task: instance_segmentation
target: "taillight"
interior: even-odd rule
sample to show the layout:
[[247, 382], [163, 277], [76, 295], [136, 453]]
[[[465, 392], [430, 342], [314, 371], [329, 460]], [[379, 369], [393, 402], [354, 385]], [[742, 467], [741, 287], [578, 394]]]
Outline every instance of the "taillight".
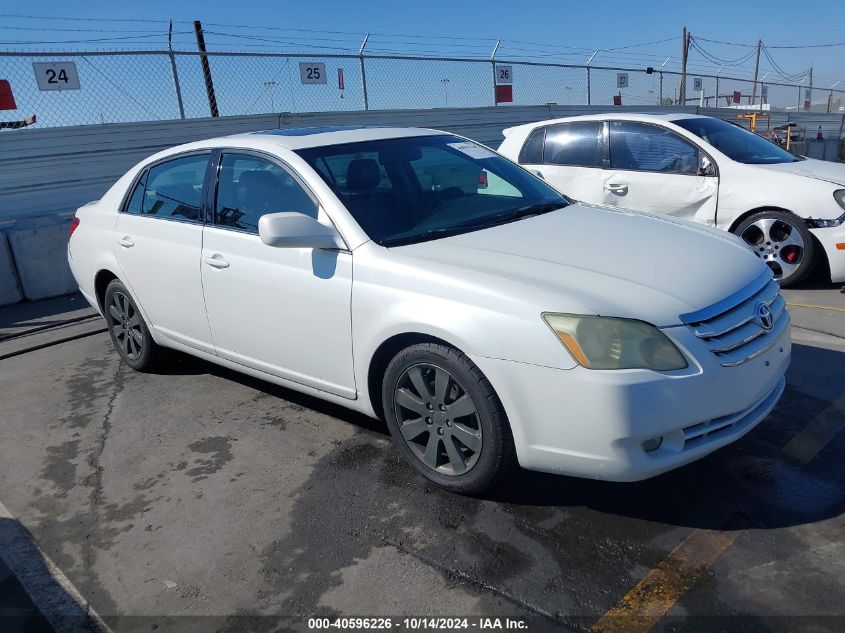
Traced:
[[75, 230], [76, 230], [80, 223], [80, 221], [78, 217], [74, 217], [71, 222], [69, 230], [69, 239], [73, 234]]
[[487, 188], [488, 184], [488, 175], [486, 171], [482, 171], [479, 175], [478, 182], [478, 188]]

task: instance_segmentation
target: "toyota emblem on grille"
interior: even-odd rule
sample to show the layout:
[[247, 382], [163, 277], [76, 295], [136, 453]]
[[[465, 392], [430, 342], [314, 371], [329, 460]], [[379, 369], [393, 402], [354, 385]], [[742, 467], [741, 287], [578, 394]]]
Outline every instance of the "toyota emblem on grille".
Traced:
[[756, 313], [759, 324], [766, 330], [771, 330], [774, 324], [774, 321], [772, 313], [769, 307], [764, 303], [758, 303], [756, 309]]

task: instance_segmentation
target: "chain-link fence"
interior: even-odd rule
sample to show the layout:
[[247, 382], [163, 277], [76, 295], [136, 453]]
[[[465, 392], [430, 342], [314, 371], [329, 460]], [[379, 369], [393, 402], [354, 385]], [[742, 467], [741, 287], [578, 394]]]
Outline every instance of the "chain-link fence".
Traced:
[[844, 112], [845, 91], [825, 90], [805, 85], [775, 83], [712, 75], [688, 74], [685, 79], [677, 72], [658, 69], [620, 68], [475, 58], [370, 55], [313, 55], [257, 52], [111, 51], [54, 53], [0, 52], [0, 78], [10, 82], [17, 109], [0, 110], [0, 122], [20, 120], [34, 113], [39, 127], [49, 127], [284, 112], [451, 108], [540, 104], [653, 106], [694, 105], [723, 108], [751, 106], [783, 111]]

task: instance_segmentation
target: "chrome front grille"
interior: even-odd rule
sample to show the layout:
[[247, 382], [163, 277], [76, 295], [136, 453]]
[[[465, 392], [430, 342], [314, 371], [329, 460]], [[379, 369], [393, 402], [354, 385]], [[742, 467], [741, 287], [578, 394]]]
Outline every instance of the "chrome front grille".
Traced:
[[771, 273], [766, 272], [744, 289], [710, 307], [695, 312], [679, 315], [681, 319], [718, 359], [722, 366], [729, 367], [740, 365], [763, 354], [779, 339], [780, 335], [789, 325], [789, 317], [784, 299], [780, 293], [778, 284], [772, 278]]

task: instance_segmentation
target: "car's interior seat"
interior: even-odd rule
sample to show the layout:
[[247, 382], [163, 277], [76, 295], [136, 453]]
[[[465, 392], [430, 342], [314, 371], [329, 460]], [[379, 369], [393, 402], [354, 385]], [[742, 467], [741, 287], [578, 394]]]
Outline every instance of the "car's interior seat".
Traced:
[[407, 229], [406, 223], [397, 211], [398, 199], [392, 191], [376, 190], [381, 181], [381, 172], [378, 162], [373, 159], [358, 158], [351, 160], [347, 168], [345, 188], [347, 192], [342, 194], [344, 202], [367, 233], [376, 239], [397, 233]]

